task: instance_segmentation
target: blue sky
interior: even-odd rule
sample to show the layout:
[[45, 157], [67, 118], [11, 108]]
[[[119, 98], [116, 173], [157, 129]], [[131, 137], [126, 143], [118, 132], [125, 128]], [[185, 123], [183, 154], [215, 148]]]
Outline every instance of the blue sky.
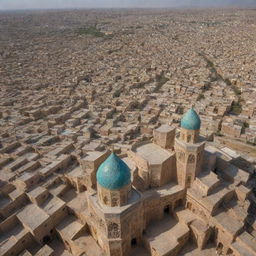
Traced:
[[236, 5], [245, 6], [252, 5], [256, 6], [256, 0], [0, 0], [0, 9], [22, 9], [45, 8], [107, 8], [122, 8], [129, 7], [127, 8], [140, 7], [144, 7], [148, 8], [155, 7], [171, 7], [194, 6], [198, 7], [219, 6], [223, 6]]

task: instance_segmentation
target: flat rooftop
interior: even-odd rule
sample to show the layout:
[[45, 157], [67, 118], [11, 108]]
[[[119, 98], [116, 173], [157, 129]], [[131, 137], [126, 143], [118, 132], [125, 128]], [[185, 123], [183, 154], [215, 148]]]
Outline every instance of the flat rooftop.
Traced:
[[149, 143], [147, 144], [141, 145], [136, 148], [135, 147], [135, 152], [141, 157], [146, 160], [151, 164], [160, 164], [167, 160], [172, 154], [166, 150], [165, 150], [159, 146], [153, 143]]
[[40, 206], [46, 213], [50, 215], [50, 216], [56, 212], [66, 204], [64, 201], [57, 197], [53, 196], [50, 197]]
[[232, 234], [234, 235], [235, 234], [244, 226], [244, 224], [243, 222], [239, 222], [238, 220], [233, 218], [233, 217], [229, 215], [225, 212], [222, 212], [215, 216], [214, 217], [219, 226], [220, 224], [226, 230]]
[[47, 214], [35, 204], [30, 204], [23, 208], [17, 215], [18, 219], [25, 225], [29, 227], [31, 230], [35, 230], [38, 227], [43, 223], [49, 219], [49, 215]]
[[199, 178], [201, 182], [209, 188], [210, 188], [214, 185], [219, 182], [219, 179], [217, 175], [211, 171], [208, 173], [201, 172], [198, 177], [198, 180]]
[[167, 255], [174, 249], [178, 246], [179, 246], [179, 239], [188, 233], [189, 233], [189, 229], [186, 225], [179, 223], [173, 218], [170, 216], [168, 216], [163, 219], [159, 221], [154, 222], [147, 227], [145, 234], [145, 238], [150, 247], [150, 248], [154, 249], [157, 253], [157, 255]]
[[75, 216], [69, 216], [63, 220], [57, 227], [57, 230], [62, 233], [64, 233], [66, 238], [70, 239], [74, 240], [73, 239], [78, 232], [85, 226], [83, 225], [77, 220]]
[[175, 183], [169, 183], [167, 185], [155, 188], [153, 188], [142, 193], [142, 195], [144, 199], [149, 198], [154, 196], [161, 197], [178, 193], [181, 193], [185, 191], [181, 186]]
[[101, 152], [99, 151], [90, 151], [86, 153], [88, 154], [81, 160], [88, 161], [94, 161], [98, 159], [100, 157], [106, 153], [106, 151]]

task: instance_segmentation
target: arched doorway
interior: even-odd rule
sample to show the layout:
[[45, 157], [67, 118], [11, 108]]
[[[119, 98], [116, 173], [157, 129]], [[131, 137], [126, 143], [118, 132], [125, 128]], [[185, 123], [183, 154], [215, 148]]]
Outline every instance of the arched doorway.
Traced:
[[163, 210], [164, 214], [169, 214], [170, 212], [170, 206], [168, 205], [166, 205]]
[[80, 188], [80, 192], [88, 191], [87, 190], [87, 189], [85, 185], [82, 185]]
[[131, 246], [134, 247], [137, 245], [137, 239], [135, 238], [134, 237], [131, 241]]
[[227, 251], [227, 255], [230, 256], [234, 255], [233, 254], [233, 251], [230, 247]]
[[187, 207], [190, 211], [192, 208], [192, 204], [189, 202], [187, 202]]
[[216, 251], [220, 256], [222, 254], [223, 246], [223, 244], [222, 243], [218, 243], [216, 250]]
[[45, 235], [47, 236], [44, 236], [42, 240], [43, 244], [48, 244], [49, 243], [51, 239], [49, 235]]

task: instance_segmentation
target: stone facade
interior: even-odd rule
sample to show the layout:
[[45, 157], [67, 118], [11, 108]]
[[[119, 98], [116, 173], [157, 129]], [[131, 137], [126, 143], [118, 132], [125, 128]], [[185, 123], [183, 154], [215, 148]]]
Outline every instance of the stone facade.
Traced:
[[[250, 175], [233, 164], [223, 151], [209, 145], [205, 146], [205, 142], [199, 135], [199, 130], [181, 128], [180, 133], [174, 128], [166, 125], [155, 130], [153, 139], [135, 143], [124, 153], [117, 149], [118, 154], [108, 151], [90, 151], [79, 157], [61, 154], [58, 160], [49, 163], [43, 167], [38, 163], [25, 167], [38, 172], [21, 175], [15, 182], [3, 184], [0, 200], [0, 240], [8, 242], [1, 244], [1, 256], [18, 255], [28, 248], [38, 245], [41, 249], [36, 251], [52, 256], [51, 241], [58, 237], [63, 243], [66, 253], [80, 256], [87, 252], [94, 256], [128, 256], [133, 255], [172, 256], [183, 255], [185, 249], [193, 243], [198, 255], [207, 255], [206, 248], [211, 246], [214, 254], [239, 256], [246, 255], [255, 256], [256, 252], [254, 235], [256, 231], [253, 214], [249, 214], [254, 198], [249, 187]], [[22, 159], [14, 162], [7, 159], [0, 163], [6, 169], [19, 169], [28, 163]], [[56, 154], [73, 148], [67, 144], [51, 153]], [[48, 181], [36, 186], [41, 180]], [[5, 240], [5, 236], [10, 238]]]
[[192, 183], [195, 179], [198, 174], [200, 173], [203, 159], [204, 142], [198, 143], [189, 143], [185, 142], [178, 137], [175, 140], [176, 161], [177, 165], [177, 170], [180, 170], [177, 172], [178, 182], [179, 184], [184, 187], [190, 187]]

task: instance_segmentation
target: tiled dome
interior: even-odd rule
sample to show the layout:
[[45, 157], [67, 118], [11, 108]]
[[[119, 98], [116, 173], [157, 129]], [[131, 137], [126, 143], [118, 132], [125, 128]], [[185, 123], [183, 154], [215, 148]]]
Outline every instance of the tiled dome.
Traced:
[[112, 190], [117, 190], [129, 184], [131, 179], [130, 169], [129, 168], [126, 164], [126, 163], [113, 153], [99, 166], [96, 176], [97, 180], [97, 182], [103, 187]]
[[192, 108], [188, 110], [182, 118], [181, 121], [181, 127], [185, 129], [192, 130], [196, 130], [200, 129], [201, 123], [201, 121], [198, 115], [194, 109]]

